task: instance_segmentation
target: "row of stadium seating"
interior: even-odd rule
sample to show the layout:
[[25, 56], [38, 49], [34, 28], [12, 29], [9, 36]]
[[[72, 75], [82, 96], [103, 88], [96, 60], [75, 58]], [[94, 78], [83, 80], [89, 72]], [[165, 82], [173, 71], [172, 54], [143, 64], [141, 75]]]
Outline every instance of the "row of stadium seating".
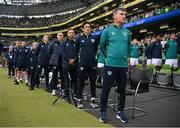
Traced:
[[[60, 15], [56, 15], [51, 17], [35, 18], [24, 17], [22, 18], [15, 18], [1, 17], [0, 20], [0, 26], [7, 27], [17, 27], [22, 28], [35, 27], [39, 27], [51, 25], [63, 22], [83, 12], [85, 10], [81, 10], [70, 14]], [[170, 4], [172, 5], [160, 8], [157, 8], [154, 10], [149, 11], [144, 13], [138, 14], [127, 18], [127, 22], [131, 22], [142, 19], [144, 18], [153, 16], [158, 15], [169, 12], [173, 10], [180, 8], [177, 2], [174, 4]]]

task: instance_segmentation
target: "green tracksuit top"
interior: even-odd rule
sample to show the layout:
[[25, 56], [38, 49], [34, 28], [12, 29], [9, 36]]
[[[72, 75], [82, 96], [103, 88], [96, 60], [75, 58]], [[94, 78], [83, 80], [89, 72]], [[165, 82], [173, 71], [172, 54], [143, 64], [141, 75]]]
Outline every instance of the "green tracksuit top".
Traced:
[[104, 30], [101, 36], [100, 45], [100, 49], [99, 54], [98, 63], [103, 63], [107, 66], [116, 67], [128, 67], [128, 58], [130, 49], [131, 41], [131, 34], [129, 30], [123, 27], [119, 28], [115, 25], [110, 25], [109, 27]]
[[177, 42], [174, 40], [169, 40], [167, 43], [167, 50], [166, 55], [166, 59], [177, 59]]
[[133, 44], [132, 46], [131, 44], [131, 48], [130, 57], [133, 58], [138, 58], [139, 56], [138, 57], [138, 52], [139, 48], [138, 45]]

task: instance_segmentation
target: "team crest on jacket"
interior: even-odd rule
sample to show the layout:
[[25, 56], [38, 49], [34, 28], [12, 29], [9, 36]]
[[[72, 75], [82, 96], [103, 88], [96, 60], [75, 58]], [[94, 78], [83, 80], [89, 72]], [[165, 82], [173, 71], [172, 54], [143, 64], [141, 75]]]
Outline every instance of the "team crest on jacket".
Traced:
[[43, 48], [45, 46], [42, 45], [41, 47]]
[[113, 35], [115, 35], [115, 32], [110, 33]]
[[27, 48], [25, 51], [26, 52], [28, 52]]
[[94, 43], [95, 41], [95, 39], [91, 39], [91, 42]]
[[84, 69], [84, 67], [80, 67], [80, 70], [83, 71]]
[[125, 32], [121, 33], [124, 35], [122, 36], [127, 36], [127, 33]]
[[67, 42], [66, 44], [67, 48], [69, 45]]
[[108, 71], [107, 73], [110, 77], [112, 75], [112, 71]]
[[86, 41], [82, 40], [80, 41], [83, 43]]

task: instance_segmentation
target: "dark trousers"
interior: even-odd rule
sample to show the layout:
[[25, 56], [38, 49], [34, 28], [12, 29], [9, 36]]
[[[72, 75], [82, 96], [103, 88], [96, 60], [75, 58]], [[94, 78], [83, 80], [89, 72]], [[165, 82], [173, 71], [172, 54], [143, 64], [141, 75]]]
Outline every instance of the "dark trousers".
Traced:
[[34, 79], [32, 86], [33, 88], [37, 83], [38, 85], [39, 80], [39, 76], [42, 70], [43, 69], [44, 69], [44, 73], [46, 82], [45, 85], [48, 90], [49, 88], [49, 66], [43, 65], [37, 65], [36, 71], [33, 79]]
[[103, 80], [103, 86], [101, 94], [101, 100], [100, 104], [101, 102], [100, 108], [101, 106], [101, 112], [105, 112], [107, 108], [108, 97], [111, 87], [115, 85], [112, 85], [116, 82], [117, 89], [118, 95], [118, 111], [122, 111], [124, 110], [125, 102], [126, 95], [125, 94], [125, 90], [126, 86], [127, 76], [126, 71], [127, 73], [127, 68], [125, 67], [114, 67], [106, 66], [104, 67]]
[[74, 95], [77, 95], [77, 66], [68, 66], [67, 68], [63, 68], [64, 82], [64, 90], [67, 95], [68, 91], [65, 90], [68, 90], [69, 86], [69, 76], [68, 76], [69, 74], [71, 78], [71, 82], [70, 85], [71, 83], [71, 88], [74, 89]]
[[9, 77], [10, 75], [14, 76], [14, 69], [13, 64], [10, 64], [9, 62], [8, 67], [8, 73]]
[[96, 97], [96, 87], [95, 83], [96, 77], [96, 67], [94, 66], [79, 66], [78, 75], [79, 81], [78, 88], [77, 97], [78, 99], [82, 99], [82, 95], [84, 87], [86, 76], [87, 75], [88, 75], [90, 84], [90, 87], [91, 97]]
[[51, 70], [53, 74], [52, 77], [51, 82], [50, 80], [51, 89], [56, 90], [57, 88], [58, 76], [58, 72], [60, 74], [61, 84], [61, 88], [63, 88], [64, 82], [64, 77], [62, 69], [62, 66], [58, 65], [58, 66], [51, 65]]
[[[36, 66], [31, 66], [29, 70], [28, 77], [29, 75], [30, 85], [32, 87], [34, 81], [34, 77], [36, 72], [36, 68], [37, 70]], [[39, 84], [39, 78], [37, 79], [38, 81], [36, 83], [37, 87]], [[34, 86], [33, 85], [33, 87], [34, 87]]]

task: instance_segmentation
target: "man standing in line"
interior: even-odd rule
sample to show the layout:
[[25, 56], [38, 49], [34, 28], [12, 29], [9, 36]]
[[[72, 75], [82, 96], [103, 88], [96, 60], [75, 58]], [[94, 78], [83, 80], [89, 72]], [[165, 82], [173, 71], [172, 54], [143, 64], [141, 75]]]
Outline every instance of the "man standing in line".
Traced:
[[48, 54], [49, 40], [49, 35], [47, 34], [46, 33], [43, 37], [43, 41], [40, 43], [39, 44], [36, 50], [36, 53], [35, 53], [37, 57], [37, 69], [35, 74], [34, 79], [32, 86], [32, 89], [39, 81], [39, 76], [43, 68], [45, 72], [45, 76], [46, 84], [45, 82], [46, 90], [47, 91], [49, 91], [50, 87], [49, 89], [49, 58]]
[[[96, 65], [100, 68], [104, 67], [103, 78], [103, 87], [101, 95], [100, 110], [100, 122], [106, 123], [107, 119], [106, 115], [107, 107], [108, 97], [110, 90], [114, 83], [115, 81], [116, 83], [118, 95], [118, 111], [116, 117], [122, 121], [120, 122], [128, 122], [128, 120], [125, 114], [124, 115], [125, 100], [126, 96], [125, 91], [127, 78], [128, 62], [128, 58], [130, 50], [131, 42], [131, 35], [130, 31], [123, 27], [123, 23], [124, 24], [126, 20], [126, 15], [125, 17], [126, 12], [124, 8], [119, 8], [115, 10], [113, 14], [114, 24], [113, 24], [104, 30], [101, 36], [100, 47], [100, 52], [98, 60], [98, 65]], [[106, 51], [107, 48], [107, 53]]]
[[52, 92], [53, 97], [56, 93], [57, 87], [58, 77], [58, 73], [60, 74], [61, 84], [63, 87], [64, 83], [64, 78], [62, 72], [62, 45], [64, 41], [64, 34], [62, 33], [58, 33], [57, 35], [57, 39], [52, 42], [49, 47], [48, 52], [49, 57], [50, 61], [50, 65], [53, 75], [52, 74], [52, 79], [50, 83], [52, 91]]
[[69, 29], [71, 30], [68, 30], [67, 37], [62, 45], [62, 59], [63, 73], [65, 82], [64, 83], [65, 87], [64, 85], [65, 96], [64, 94], [64, 99], [67, 99], [68, 97], [69, 92], [68, 91], [68, 78], [69, 80], [68, 76], [68, 72], [69, 73], [71, 78], [72, 78], [72, 83], [71, 83], [74, 90], [74, 93], [73, 91], [75, 98], [77, 95], [77, 61], [75, 49], [76, 40], [75, 39], [75, 33], [73, 29]]

